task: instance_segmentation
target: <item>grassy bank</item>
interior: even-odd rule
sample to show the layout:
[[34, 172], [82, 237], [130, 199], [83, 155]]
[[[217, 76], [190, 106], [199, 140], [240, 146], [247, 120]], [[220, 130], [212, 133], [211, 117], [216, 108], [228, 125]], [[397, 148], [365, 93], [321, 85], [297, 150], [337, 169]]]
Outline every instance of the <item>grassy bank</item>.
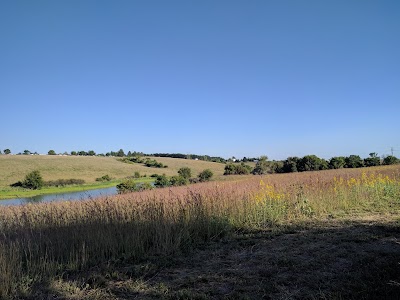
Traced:
[[[400, 170], [397, 166], [363, 170], [338, 170], [327, 172], [313, 172], [267, 176], [254, 176], [247, 180], [203, 183], [187, 187], [170, 188], [122, 195], [89, 201], [42, 204], [29, 206], [0, 208], [2, 219], [0, 226], [0, 296], [4, 298], [113, 299], [136, 297], [147, 299], [159, 298], [170, 299], [223, 299], [228, 292], [222, 291], [220, 296], [212, 294], [221, 283], [221, 277], [200, 278], [200, 283], [209, 283], [211, 288], [196, 292], [188, 290], [194, 287], [192, 278], [171, 290], [167, 286], [174, 286], [167, 274], [154, 280], [155, 276], [164, 268], [185, 268], [178, 263], [171, 265], [171, 258], [177, 259], [193, 252], [197, 248], [222, 239], [227, 246], [247, 248], [249, 252], [242, 257], [239, 249], [232, 251], [227, 247], [224, 253], [232, 260], [232, 264], [249, 261], [258, 266], [259, 278], [274, 282], [282, 288], [292, 286], [296, 273], [292, 266], [298, 266], [300, 274], [307, 268], [316, 274], [314, 280], [307, 293], [298, 293], [298, 298], [319, 298], [321, 290], [326, 295], [339, 291], [335, 298], [356, 298], [360, 286], [364, 297], [378, 284], [381, 291], [386, 290], [384, 282], [392, 280], [397, 283], [396, 262], [400, 262], [399, 252], [387, 250], [396, 246], [400, 215]], [[375, 232], [360, 229], [362, 234], [358, 242], [365, 246], [363, 239], [371, 241], [369, 256], [375, 248], [373, 241], [382, 240], [382, 248], [393, 268], [382, 263], [375, 282], [371, 273], [363, 277], [352, 286], [342, 289], [339, 282], [335, 285], [323, 269], [323, 264], [327, 259], [351, 266], [351, 262], [343, 261], [349, 252], [343, 251], [331, 256], [333, 245], [344, 243], [351, 237], [352, 228], [349, 224], [358, 220], [385, 220], [392, 223], [387, 231]], [[308, 231], [310, 235], [301, 245], [310, 257], [304, 257], [310, 264], [301, 264], [301, 258], [283, 256], [274, 264], [266, 265], [264, 252], [280, 254], [286, 249], [280, 236]], [[236, 282], [242, 287], [232, 299], [247, 295], [257, 300], [266, 293], [281, 298], [285, 296], [285, 292], [277, 288], [272, 292], [246, 289], [246, 281], [243, 277]], [[210, 264], [209, 272], [229, 277], [243, 267], [239, 265], [225, 274], [219, 273], [223, 268]], [[332, 234], [334, 243], [330, 244], [323, 234], [319, 235], [318, 226], [326, 233], [333, 225], [339, 234]], [[260, 232], [263, 240], [276, 240], [277, 244], [269, 243], [267, 247], [258, 245], [257, 236]], [[357, 261], [358, 265], [379, 260], [374, 255], [367, 257], [368, 261]], [[275, 272], [281, 272], [286, 269], [285, 277], [271, 279]], [[155, 261], [167, 263], [159, 269], [150, 265]], [[235, 238], [248, 237], [248, 242], [235, 242]], [[209, 252], [203, 255], [213, 261], [219, 256], [210, 256]], [[320, 276], [325, 276], [326, 282], [317, 281]], [[176, 271], [180, 279], [183, 274]]]
[[[121, 180], [111, 180], [113, 181], [90, 183], [92, 184], [74, 185], [67, 186], [61, 187], [45, 187], [41, 189], [37, 190], [32, 190], [21, 188], [4, 188], [0, 189], [0, 201], [5, 199], [18, 198], [31, 197], [40, 195], [44, 195], [60, 193], [76, 192], [97, 189], [106, 188], [115, 186], [121, 182]], [[146, 182], [153, 182], [155, 178], [148, 177], [145, 177], [134, 180], [139, 183]]]

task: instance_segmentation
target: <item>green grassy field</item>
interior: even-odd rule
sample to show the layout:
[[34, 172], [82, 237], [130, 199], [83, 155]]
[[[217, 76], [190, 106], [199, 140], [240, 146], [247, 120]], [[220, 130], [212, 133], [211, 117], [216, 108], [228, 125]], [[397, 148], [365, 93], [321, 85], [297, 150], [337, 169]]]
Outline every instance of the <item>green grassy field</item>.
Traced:
[[[139, 172], [143, 176], [149, 176], [152, 174], [165, 174], [168, 176], [176, 175], [180, 167], [188, 167], [192, 169], [192, 176], [196, 176], [200, 172], [205, 169], [211, 169], [215, 177], [222, 176], [224, 169], [224, 164], [210, 162], [170, 158], [154, 158], [158, 161], [169, 167], [167, 168], [151, 168], [147, 167], [142, 164], [130, 164], [121, 162], [113, 157], [92, 157], [70, 156], [32, 156], [0, 155], [0, 199], [4, 199], [18, 197], [25, 197], [43, 194], [74, 191], [107, 187], [115, 185], [121, 180], [129, 176], [133, 176], [135, 172]], [[45, 181], [72, 178], [85, 180], [86, 185], [55, 188], [44, 188], [40, 190], [26, 190], [19, 188], [11, 188], [9, 185], [24, 179], [25, 175], [34, 170], [39, 170]], [[98, 183], [95, 179], [107, 174], [114, 179], [112, 182]]]

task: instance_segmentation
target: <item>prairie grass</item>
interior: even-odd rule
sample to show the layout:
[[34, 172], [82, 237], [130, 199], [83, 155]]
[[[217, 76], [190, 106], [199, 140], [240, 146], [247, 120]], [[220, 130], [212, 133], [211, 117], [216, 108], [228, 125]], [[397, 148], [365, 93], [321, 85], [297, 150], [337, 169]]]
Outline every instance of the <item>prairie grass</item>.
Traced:
[[64, 274], [83, 271], [101, 264], [122, 261], [138, 262], [149, 256], [163, 257], [187, 252], [198, 245], [220, 238], [230, 233], [245, 230], [272, 229], [313, 220], [325, 220], [347, 216], [373, 213], [398, 215], [400, 211], [400, 167], [391, 167], [333, 171], [246, 177], [242, 179], [220, 182], [201, 183], [192, 186], [161, 189], [78, 202], [47, 203], [14, 207], [0, 207], [0, 298], [16, 298], [33, 297], [36, 288], [55, 284], [53, 279]]

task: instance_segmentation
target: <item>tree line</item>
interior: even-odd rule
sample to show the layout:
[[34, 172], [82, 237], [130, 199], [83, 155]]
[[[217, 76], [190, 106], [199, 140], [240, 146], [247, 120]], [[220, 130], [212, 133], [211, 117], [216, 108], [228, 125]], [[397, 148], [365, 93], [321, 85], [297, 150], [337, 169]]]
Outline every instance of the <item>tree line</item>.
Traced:
[[252, 168], [244, 163], [238, 164], [228, 163], [225, 167], [224, 175], [243, 174], [254, 174], [259, 175], [271, 173], [285, 173], [311, 171], [324, 170], [331, 169], [352, 168], [369, 167], [383, 165], [390, 165], [400, 163], [400, 161], [397, 157], [390, 155], [381, 159], [376, 152], [369, 153], [369, 157], [362, 159], [359, 155], [341, 156], [332, 157], [331, 159], [327, 160], [320, 158], [315, 155], [307, 155], [301, 158], [299, 157], [289, 157], [285, 160], [277, 161], [269, 161], [267, 156], [263, 156], [258, 159], [254, 168]]

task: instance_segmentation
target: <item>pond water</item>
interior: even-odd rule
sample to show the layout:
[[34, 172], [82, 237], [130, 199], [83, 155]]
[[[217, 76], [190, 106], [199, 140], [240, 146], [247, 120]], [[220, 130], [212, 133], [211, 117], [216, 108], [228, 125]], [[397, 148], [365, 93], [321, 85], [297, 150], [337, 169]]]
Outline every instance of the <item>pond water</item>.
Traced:
[[43, 195], [35, 196], [33, 197], [19, 198], [0, 200], [0, 205], [21, 205], [31, 203], [49, 202], [58, 201], [64, 201], [68, 200], [69, 201], [82, 200], [94, 198], [104, 196], [108, 196], [117, 194], [117, 190], [116, 187], [108, 187], [110, 188], [105, 188], [89, 190], [76, 192], [62, 193]]

